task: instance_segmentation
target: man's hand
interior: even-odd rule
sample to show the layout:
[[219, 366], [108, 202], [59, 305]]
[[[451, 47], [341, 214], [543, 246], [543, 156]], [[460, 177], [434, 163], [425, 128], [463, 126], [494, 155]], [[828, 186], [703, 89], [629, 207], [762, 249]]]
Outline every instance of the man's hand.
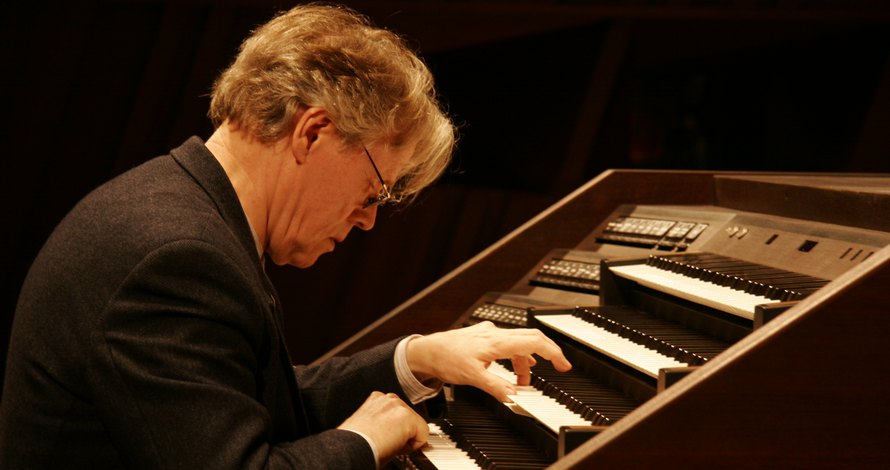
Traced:
[[425, 420], [396, 395], [391, 393], [385, 394], [374, 391], [356, 412], [342, 423], [338, 428], [358, 432], [365, 435], [374, 442], [378, 452], [379, 464], [385, 463], [397, 454], [410, 452], [423, 446], [428, 441], [428, 426]]
[[[434, 377], [451, 384], [475, 386], [502, 401], [506, 401], [506, 395], [515, 393], [515, 385], [528, 385], [530, 381], [530, 367], [535, 364], [534, 354], [551, 361], [556, 369], [563, 372], [570, 369], [571, 365], [554, 342], [535, 329], [499, 329], [490, 322], [484, 322], [467, 328], [451, 330], [415, 338], [408, 343], [406, 352], [408, 364], [414, 374], [421, 380]], [[510, 384], [485, 370], [493, 360], [511, 358], [519, 384]]]

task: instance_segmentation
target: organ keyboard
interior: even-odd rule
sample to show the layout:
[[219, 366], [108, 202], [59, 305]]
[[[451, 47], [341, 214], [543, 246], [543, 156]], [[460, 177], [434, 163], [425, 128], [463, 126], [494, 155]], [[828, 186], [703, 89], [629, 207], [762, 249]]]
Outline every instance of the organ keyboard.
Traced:
[[[453, 386], [442, 417], [431, 417], [431, 429], [448, 439], [480, 468], [584, 468], [634, 465], [688, 467], [727, 465], [822, 468], [843, 465], [879, 466], [890, 461], [890, 440], [884, 430], [890, 411], [887, 361], [882, 359], [890, 332], [884, 290], [890, 279], [890, 178], [885, 176], [805, 175], [608, 171], [328, 354], [348, 353], [402, 334], [429, 332], [489, 320], [505, 327], [535, 326], [557, 341], [575, 368], [560, 374], [543, 360], [532, 369], [532, 387], [506, 406], [469, 387]], [[450, 468], [438, 462], [432, 441], [429, 457], [420, 452], [398, 459], [402, 468]], [[510, 379], [509, 362], [492, 367]], [[543, 407], [553, 407], [562, 418], [549, 419]]]
[[632, 280], [646, 287], [748, 319], [753, 321], [757, 306], [785, 301], [799, 300], [827, 284], [827, 280], [751, 263], [735, 260], [722, 256], [703, 253], [675, 256], [651, 256], [645, 264], [639, 263], [611, 267], [611, 272], [620, 277]]
[[[516, 394], [508, 396], [509, 402], [506, 406], [516, 412], [520, 410], [555, 432], [559, 433], [559, 428], [563, 426], [576, 426], [593, 425], [591, 421], [569, 408], [568, 404], [559, 402], [557, 398], [546, 395], [544, 391], [533, 386], [519, 386]], [[495, 362], [490, 365], [488, 371], [501, 377], [510, 383], [517, 384], [517, 379], [515, 374], [499, 363]]]
[[429, 423], [429, 438], [427, 444], [421, 451], [425, 457], [434, 468], [443, 470], [458, 469], [482, 469], [470, 455], [468, 452], [460, 448], [450, 436], [442, 430], [440, 426], [434, 423]]
[[664, 354], [657, 349], [641, 342], [637, 342], [631, 339], [584, 321], [576, 316], [568, 314], [542, 316], [537, 319], [541, 324], [578, 341], [586, 346], [607, 356], [630, 366], [654, 378], [658, 378], [659, 370], [664, 368], [688, 366], [689, 364]]
[[642, 285], [674, 296], [718, 309], [748, 319], [753, 319], [756, 306], [776, 302], [764, 296], [754, 295], [743, 291], [672, 273], [644, 264], [615, 267], [611, 271], [619, 276], [635, 281]]

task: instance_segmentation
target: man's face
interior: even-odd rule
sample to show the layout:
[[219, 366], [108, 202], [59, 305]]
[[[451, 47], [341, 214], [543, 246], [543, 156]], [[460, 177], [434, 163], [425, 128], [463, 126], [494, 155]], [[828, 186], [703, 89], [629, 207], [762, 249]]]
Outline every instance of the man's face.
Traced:
[[[269, 218], [269, 235], [266, 253], [275, 264], [288, 264], [302, 268], [311, 266], [323, 254], [331, 251], [346, 238], [353, 226], [369, 231], [375, 223], [377, 206], [364, 207], [368, 198], [377, 196], [382, 186], [371, 162], [361, 147], [345, 147], [336, 132], [322, 131], [310, 148], [305, 162], [281, 173]], [[400, 171], [407, 164], [414, 147], [395, 148], [378, 143], [367, 147], [384, 181], [391, 187]]]

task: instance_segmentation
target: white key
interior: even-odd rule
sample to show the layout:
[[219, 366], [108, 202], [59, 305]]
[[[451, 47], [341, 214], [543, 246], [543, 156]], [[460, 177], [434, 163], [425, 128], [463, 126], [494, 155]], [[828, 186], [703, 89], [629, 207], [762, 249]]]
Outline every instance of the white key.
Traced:
[[776, 300], [727, 287], [644, 264], [636, 265], [613, 266], [608, 269], [618, 276], [635, 281], [644, 286], [728, 313], [748, 319], [753, 319], [756, 305], [771, 303], [776, 303]]

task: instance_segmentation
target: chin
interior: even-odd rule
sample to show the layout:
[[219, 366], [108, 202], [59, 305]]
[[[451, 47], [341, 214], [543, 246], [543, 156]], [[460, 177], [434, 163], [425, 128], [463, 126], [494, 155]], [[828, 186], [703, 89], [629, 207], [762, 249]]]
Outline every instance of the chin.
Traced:
[[303, 255], [297, 255], [293, 257], [284, 257], [267, 254], [267, 259], [277, 266], [283, 266], [287, 265], [299, 268], [307, 268], [313, 265], [318, 260], [318, 256], [311, 257]]
[[315, 253], [311, 254], [304, 254], [296, 255], [286, 263], [290, 265], [301, 269], [308, 268], [315, 264], [319, 258], [323, 253]]
[[318, 258], [318, 256], [316, 256], [310, 259], [306, 257], [300, 257], [290, 261], [286, 263], [294, 267], [302, 269], [312, 267], [310, 266], [314, 265]]
[[332, 240], [329, 246], [317, 246], [314, 250], [309, 247], [306, 247], [310, 249], [295, 250], [287, 253], [279, 254], [267, 253], [267, 256], [271, 259], [273, 263], [280, 266], [287, 265], [302, 269], [310, 267], [316, 263], [320, 256], [326, 253], [333, 251], [335, 245]]

